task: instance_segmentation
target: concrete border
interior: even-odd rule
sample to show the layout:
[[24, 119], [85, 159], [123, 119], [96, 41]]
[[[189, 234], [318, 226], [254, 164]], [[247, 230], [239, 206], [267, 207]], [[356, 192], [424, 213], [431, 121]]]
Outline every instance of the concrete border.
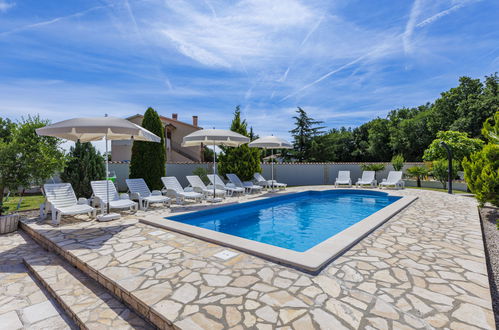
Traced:
[[[315, 273], [319, 271], [331, 261], [339, 256], [366, 236], [387, 221], [392, 217], [417, 199], [417, 197], [411, 196], [405, 196], [362, 220], [337, 234], [318, 244], [304, 252], [299, 252], [255, 241], [240, 237], [170, 220], [164, 218], [159, 216], [152, 216], [145, 219], [139, 219], [140, 222], [153, 226], [173, 231], [228, 247], [261, 257], [281, 264], [293, 267], [306, 272]], [[349, 191], [364, 191], [360, 189], [349, 189]]]

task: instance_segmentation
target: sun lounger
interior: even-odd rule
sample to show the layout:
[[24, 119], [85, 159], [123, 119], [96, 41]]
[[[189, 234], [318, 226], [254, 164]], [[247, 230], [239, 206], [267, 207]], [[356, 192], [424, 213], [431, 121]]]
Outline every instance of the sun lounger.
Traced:
[[249, 181], [242, 182], [239, 177], [235, 174], [226, 174], [227, 178], [237, 187], [244, 188], [247, 192], [251, 193], [256, 191], [257, 192], [261, 192], [261, 191], [263, 187], [262, 186], [253, 184], [253, 182]]
[[203, 198], [203, 194], [193, 191], [185, 191], [180, 184], [176, 177], [171, 176], [169, 177], [162, 177], [161, 179], [165, 188], [166, 195], [171, 197], [176, 198], [177, 204], [183, 204], [186, 199], [190, 199], [196, 202], [201, 202]]
[[[206, 186], [199, 176], [195, 175], [191, 175], [193, 176], [186, 176], [187, 179], [190, 185], [196, 193], [197, 192], [201, 193], [206, 197], [212, 197], [213, 195], [213, 186]], [[221, 197], [225, 198], [226, 194], [225, 190], [217, 189], [215, 189], [215, 196], [217, 197]]]
[[376, 187], [375, 172], [376, 171], [363, 171], [361, 179], [360, 177], [356, 183], [357, 188], [358, 187], [361, 187], [365, 185], [369, 185], [372, 187]]
[[382, 181], [379, 185], [380, 189], [382, 187], [386, 187], [393, 186], [397, 189], [402, 189], [405, 187], [405, 183], [402, 179], [403, 172], [401, 171], [390, 171], [387, 178]]
[[78, 200], [70, 183], [62, 183], [58, 184], [45, 184], [43, 189], [47, 202], [52, 214], [52, 223], [58, 225], [60, 222], [62, 215], [73, 215], [86, 213], [95, 218], [96, 214], [96, 209], [90, 206], [84, 198]]
[[352, 186], [352, 182], [350, 176], [350, 171], [340, 171], [339, 170], [337, 179], [335, 181], [335, 187], [337, 187], [340, 185], [347, 185], [350, 187]]
[[171, 199], [168, 197], [162, 195], [161, 191], [157, 190], [151, 192], [146, 183], [144, 179], [140, 178], [134, 179], [125, 179], [126, 183], [131, 194], [131, 200], [138, 200], [140, 209], [147, 210], [150, 204], [157, 203], [161, 203], [167, 206], [171, 206]]
[[239, 194], [243, 194], [245, 193], [245, 189], [240, 187], [236, 187], [235, 185], [231, 183], [225, 184], [221, 178], [217, 175], [213, 174], [209, 174], [208, 177], [212, 185], [214, 185], [218, 189], [225, 190], [229, 196], [234, 196], [232, 195], [236, 193]]
[[288, 185], [284, 183], [280, 183], [275, 180], [266, 180], [261, 174], [257, 172], [258, 173], [254, 173], [254, 178], [257, 184], [265, 188], [270, 188], [272, 187], [280, 189], [285, 189], [287, 186]]
[[91, 181], [91, 185], [93, 193], [94, 199], [94, 205], [100, 206], [102, 213], [108, 202], [106, 184], [109, 188], [109, 209], [124, 209], [137, 210], [139, 204], [129, 199], [128, 194], [124, 194], [120, 197], [112, 181], [108, 180], [100, 180], [98, 181]]

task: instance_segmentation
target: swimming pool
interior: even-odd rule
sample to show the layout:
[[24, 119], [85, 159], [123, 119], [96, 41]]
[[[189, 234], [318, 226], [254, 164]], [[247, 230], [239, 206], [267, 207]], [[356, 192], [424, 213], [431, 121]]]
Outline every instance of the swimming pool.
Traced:
[[171, 220], [264, 243], [299, 252], [304, 252], [309, 249], [399, 199], [399, 196], [390, 196], [384, 192], [366, 191], [358, 192], [350, 190], [346, 191], [330, 190], [328, 191], [309, 191], [235, 205], [228, 206], [181, 215], [168, 217]]
[[[340, 189], [328, 190], [311, 188], [303, 192], [303, 187], [288, 188], [288, 194], [267, 198], [263, 194], [259, 200], [219, 206], [211, 206], [201, 211], [191, 211], [180, 209], [180, 215], [150, 215], [140, 219], [142, 223], [180, 233], [223, 246], [229, 247], [311, 273], [317, 273], [329, 262], [340, 255], [386, 221], [418, 198], [414, 196], [397, 196], [378, 191], [359, 189]], [[211, 249], [217, 253], [221, 250]], [[293, 193], [293, 189], [300, 190]]]

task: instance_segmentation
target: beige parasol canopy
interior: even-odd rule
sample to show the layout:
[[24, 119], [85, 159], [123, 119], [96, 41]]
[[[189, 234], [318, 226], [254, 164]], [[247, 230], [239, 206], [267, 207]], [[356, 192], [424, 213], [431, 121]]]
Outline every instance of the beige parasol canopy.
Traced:
[[88, 117], [86, 118], [75, 118], [66, 120], [47, 126], [37, 129], [36, 131], [38, 135], [50, 136], [54, 136], [65, 139], [74, 141], [87, 142], [100, 140], [105, 137], [108, 140], [135, 140], [140, 141], [161, 142], [161, 138], [140, 126], [133, 123], [125, 119], [114, 117]]
[[[233, 147], [237, 147], [250, 141], [250, 139], [238, 133], [229, 130], [217, 129], [204, 129], [192, 133], [188, 135], [183, 138], [182, 146], [187, 147], [203, 145], [212, 145], [215, 149], [215, 146], [220, 145]], [[215, 185], [213, 185], [213, 196], [210, 202], [216, 202], [221, 201], [216, 198], [215, 189]], [[214, 149], [213, 173], [216, 174], [216, 153]]]
[[219, 145], [236, 147], [242, 144], [247, 143], [251, 140], [250, 139], [238, 133], [229, 130], [217, 129], [204, 129], [192, 133], [188, 135], [183, 138], [182, 146], [184, 147], [199, 146], [200, 144], [209, 145]]

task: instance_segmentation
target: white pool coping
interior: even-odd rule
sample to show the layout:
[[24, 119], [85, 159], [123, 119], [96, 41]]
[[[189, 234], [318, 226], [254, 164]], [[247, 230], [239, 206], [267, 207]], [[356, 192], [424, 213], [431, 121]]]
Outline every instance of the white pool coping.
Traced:
[[[414, 196], [404, 196], [396, 201], [337, 234], [316, 245], [304, 252], [299, 252], [256, 241], [211, 230], [166, 219], [162, 216], [149, 216], [144, 219], [140, 219], [140, 222], [157, 227], [181, 233], [220, 245], [229, 247], [279, 263], [290, 266], [309, 272], [315, 272], [319, 271], [332, 260], [338, 257], [351, 247], [414, 201], [418, 198]], [[364, 191], [360, 189], [352, 189], [350, 190]]]

